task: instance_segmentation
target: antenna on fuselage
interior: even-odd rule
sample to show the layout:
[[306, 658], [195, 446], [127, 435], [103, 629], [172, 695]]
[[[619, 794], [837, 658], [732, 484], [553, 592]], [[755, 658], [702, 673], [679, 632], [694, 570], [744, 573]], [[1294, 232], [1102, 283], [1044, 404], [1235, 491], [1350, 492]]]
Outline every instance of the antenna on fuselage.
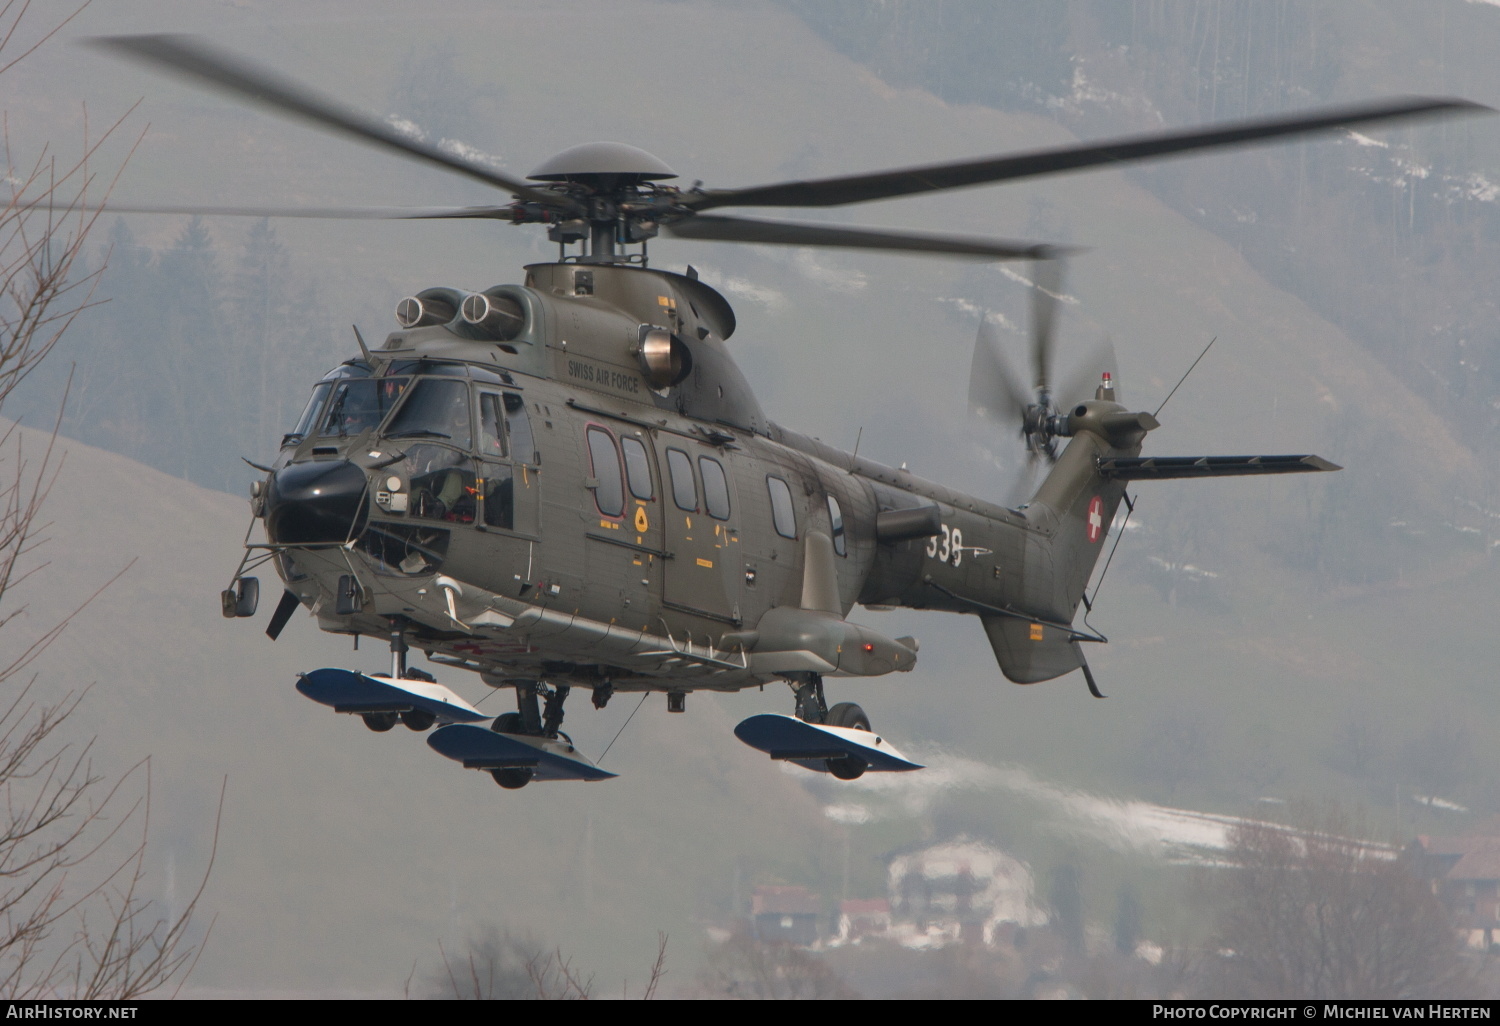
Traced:
[[355, 336], [364, 358], [366, 362], [373, 365], [373, 357], [365, 342], [357, 325], [352, 325]]

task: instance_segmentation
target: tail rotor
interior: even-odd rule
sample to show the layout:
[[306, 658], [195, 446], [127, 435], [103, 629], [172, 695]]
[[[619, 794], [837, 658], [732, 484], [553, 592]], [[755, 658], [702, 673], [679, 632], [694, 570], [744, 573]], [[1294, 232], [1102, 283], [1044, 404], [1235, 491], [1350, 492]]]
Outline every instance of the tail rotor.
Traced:
[[1063, 292], [1064, 265], [1060, 259], [1043, 259], [1033, 263], [1029, 349], [1031, 382], [1028, 388], [1017, 378], [1003, 352], [997, 330], [988, 317], [982, 318], [976, 341], [969, 382], [969, 408], [972, 417], [991, 427], [1019, 434], [1027, 452], [1027, 466], [1020, 485], [1027, 493], [1039, 469], [1056, 461], [1058, 453], [1056, 438], [1070, 436], [1067, 415], [1057, 402], [1060, 397], [1068, 409], [1078, 400], [1092, 397], [1092, 386], [1104, 372], [1113, 377], [1116, 366], [1113, 346], [1107, 339], [1095, 348], [1061, 388], [1054, 390], [1057, 311]]

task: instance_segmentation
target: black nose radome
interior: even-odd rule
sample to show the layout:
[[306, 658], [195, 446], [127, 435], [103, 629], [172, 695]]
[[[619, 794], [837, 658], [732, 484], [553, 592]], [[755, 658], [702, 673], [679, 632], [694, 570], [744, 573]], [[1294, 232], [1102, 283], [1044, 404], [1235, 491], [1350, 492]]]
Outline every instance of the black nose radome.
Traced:
[[274, 474], [266, 497], [265, 519], [268, 536], [273, 543], [290, 544], [343, 543], [361, 531], [366, 517], [366, 476], [361, 468], [345, 460], [301, 463], [286, 466]]

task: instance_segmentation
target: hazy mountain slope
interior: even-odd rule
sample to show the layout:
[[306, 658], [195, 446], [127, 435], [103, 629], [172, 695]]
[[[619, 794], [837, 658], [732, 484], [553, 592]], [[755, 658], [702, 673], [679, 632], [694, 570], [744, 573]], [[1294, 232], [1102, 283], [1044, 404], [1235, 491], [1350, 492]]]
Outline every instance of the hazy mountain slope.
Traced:
[[[1150, 452], [1319, 452], [1347, 469], [1312, 481], [1142, 485], [1140, 507], [1090, 621], [1115, 640], [1090, 654], [1109, 701], [1091, 700], [1078, 679], [1021, 689], [1003, 682], [976, 622], [916, 613], [858, 614], [870, 624], [924, 641], [915, 674], [832, 686], [837, 700], [857, 699], [899, 743], [944, 745], [987, 763], [1014, 761], [1088, 788], [1236, 808], [1257, 795], [1334, 794], [1388, 803], [1415, 790], [1416, 761], [1454, 723], [1470, 737], [1455, 792], [1476, 806], [1492, 801], [1500, 707], [1493, 693], [1491, 522], [1462, 504], [1475, 458], [1410, 387], [1301, 302], [1270, 285], [1228, 244], [1111, 172], [814, 215], [824, 219], [1049, 238], [1094, 247], [1072, 263], [1061, 330], [1068, 347], [1112, 334], [1126, 400], [1153, 409], [1211, 336], [1220, 342], [1164, 412]], [[380, 652], [350, 654], [300, 620], [273, 646], [255, 624], [220, 620], [215, 595], [234, 567], [245, 504], [77, 446], [74, 465], [54, 504], [68, 589], [45, 594], [59, 608], [137, 553], [144, 557], [53, 654], [48, 679], [101, 680], [89, 713], [120, 761], [153, 750], [172, 811], [157, 821], [178, 838], [177, 891], [199, 855], [220, 774], [231, 774], [225, 854], [212, 896], [225, 912], [200, 974], [204, 985], [389, 986], [444, 938], [489, 921], [534, 924], [607, 974], [641, 970], [659, 926], [696, 949], [690, 918], [721, 905], [759, 873], [812, 883], [837, 865], [815, 803], [797, 784], [731, 740], [729, 725], [752, 710], [787, 707], [780, 693], [691, 702], [685, 718], [644, 710], [609, 756], [622, 781], [512, 795], [441, 763], [412, 736], [374, 736], [294, 695], [293, 673], [320, 665], [380, 666]], [[757, 5], [654, 3], [523, 5], [455, 4], [416, 16], [406, 4], [320, 2], [288, 11], [275, 4], [90, 7], [77, 32], [199, 30], [375, 110], [407, 110], [391, 92], [408, 57], [438, 53], [479, 89], [466, 138], [523, 173], [550, 153], [594, 137], [644, 145], [685, 175], [726, 186], [1045, 145], [1070, 138], [1056, 123], [892, 88], [828, 48], [790, 14]], [[1024, 326], [1024, 290], [999, 269], [912, 259], [657, 243], [652, 258], [670, 269], [692, 262], [735, 303], [742, 327], [731, 343], [773, 418], [848, 447], [863, 426], [861, 453], [997, 497], [1018, 462], [1012, 439], [990, 440], [1003, 465], [974, 450], [960, 418], [978, 306]], [[89, 51], [59, 46], [38, 56], [9, 106], [17, 145], [75, 129], [77, 96], [147, 96], [141, 116], [153, 125], [116, 194], [145, 202], [486, 202], [488, 193], [109, 63]], [[484, 288], [553, 253], [525, 230], [492, 225], [286, 223], [276, 232], [324, 298], [315, 316], [377, 336], [398, 298], [434, 283]], [[854, 880], [879, 887], [878, 853], [932, 829], [995, 833], [1025, 820], [956, 793], [944, 813], [853, 832]], [[320, 369], [353, 349], [341, 327], [315, 352], [274, 366], [294, 407]], [[1340, 769], [1339, 739], [1358, 714], [1382, 728], [1379, 757], [1361, 774]], [[630, 710], [623, 701], [600, 715], [579, 707], [568, 723], [588, 751], [599, 752]], [[233, 379], [221, 369], [193, 383], [199, 417], [218, 416]], [[143, 242], [165, 247], [181, 223], [132, 221]], [[222, 460], [264, 456], [276, 439], [248, 433]], [[57, 355], [88, 362], [91, 336], [81, 329]], [[1147, 557], [1219, 575], [1176, 580]], [[209, 225], [221, 241], [245, 230], [226, 221]], [[137, 402], [148, 417], [160, 398], [148, 390]]]

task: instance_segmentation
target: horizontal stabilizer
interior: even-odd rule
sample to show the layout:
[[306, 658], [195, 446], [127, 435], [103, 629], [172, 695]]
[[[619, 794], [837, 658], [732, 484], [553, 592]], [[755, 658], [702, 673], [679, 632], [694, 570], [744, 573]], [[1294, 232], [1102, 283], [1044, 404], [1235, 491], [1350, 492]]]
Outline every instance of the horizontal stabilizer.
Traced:
[[333, 708], [337, 712], [356, 714], [387, 713], [402, 713], [415, 710], [431, 713], [439, 723], [467, 723], [490, 718], [443, 685], [410, 679], [375, 678], [349, 670], [327, 668], [300, 675], [296, 685], [298, 691], [315, 701]]
[[488, 771], [497, 769], [528, 768], [532, 770], [532, 780], [603, 780], [618, 776], [596, 766], [574, 748], [568, 741], [527, 735], [502, 734], [481, 726], [456, 724], [444, 727], [429, 735], [428, 744], [436, 751], [468, 768]]
[[1123, 480], [1198, 478], [1288, 473], [1335, 471], [1343, 468], [1315, 455], [1269, 455], [1261, 456], [1143, 457], [1100, 458], [1098, 469], [1101, 476], [1107, 479]]
[[736, 726], [735, 735], [743, 742], [770, 755], [771, 759], [793, 761], [810, 769], [826, 772], [825, 760], [853, 756], [865, 762], [868, 771], [909, 771], [924, 767], [907, 759], [882, 737], [868, 731], [810, 723], [784, 714], [760, 714], [746, 719]]

